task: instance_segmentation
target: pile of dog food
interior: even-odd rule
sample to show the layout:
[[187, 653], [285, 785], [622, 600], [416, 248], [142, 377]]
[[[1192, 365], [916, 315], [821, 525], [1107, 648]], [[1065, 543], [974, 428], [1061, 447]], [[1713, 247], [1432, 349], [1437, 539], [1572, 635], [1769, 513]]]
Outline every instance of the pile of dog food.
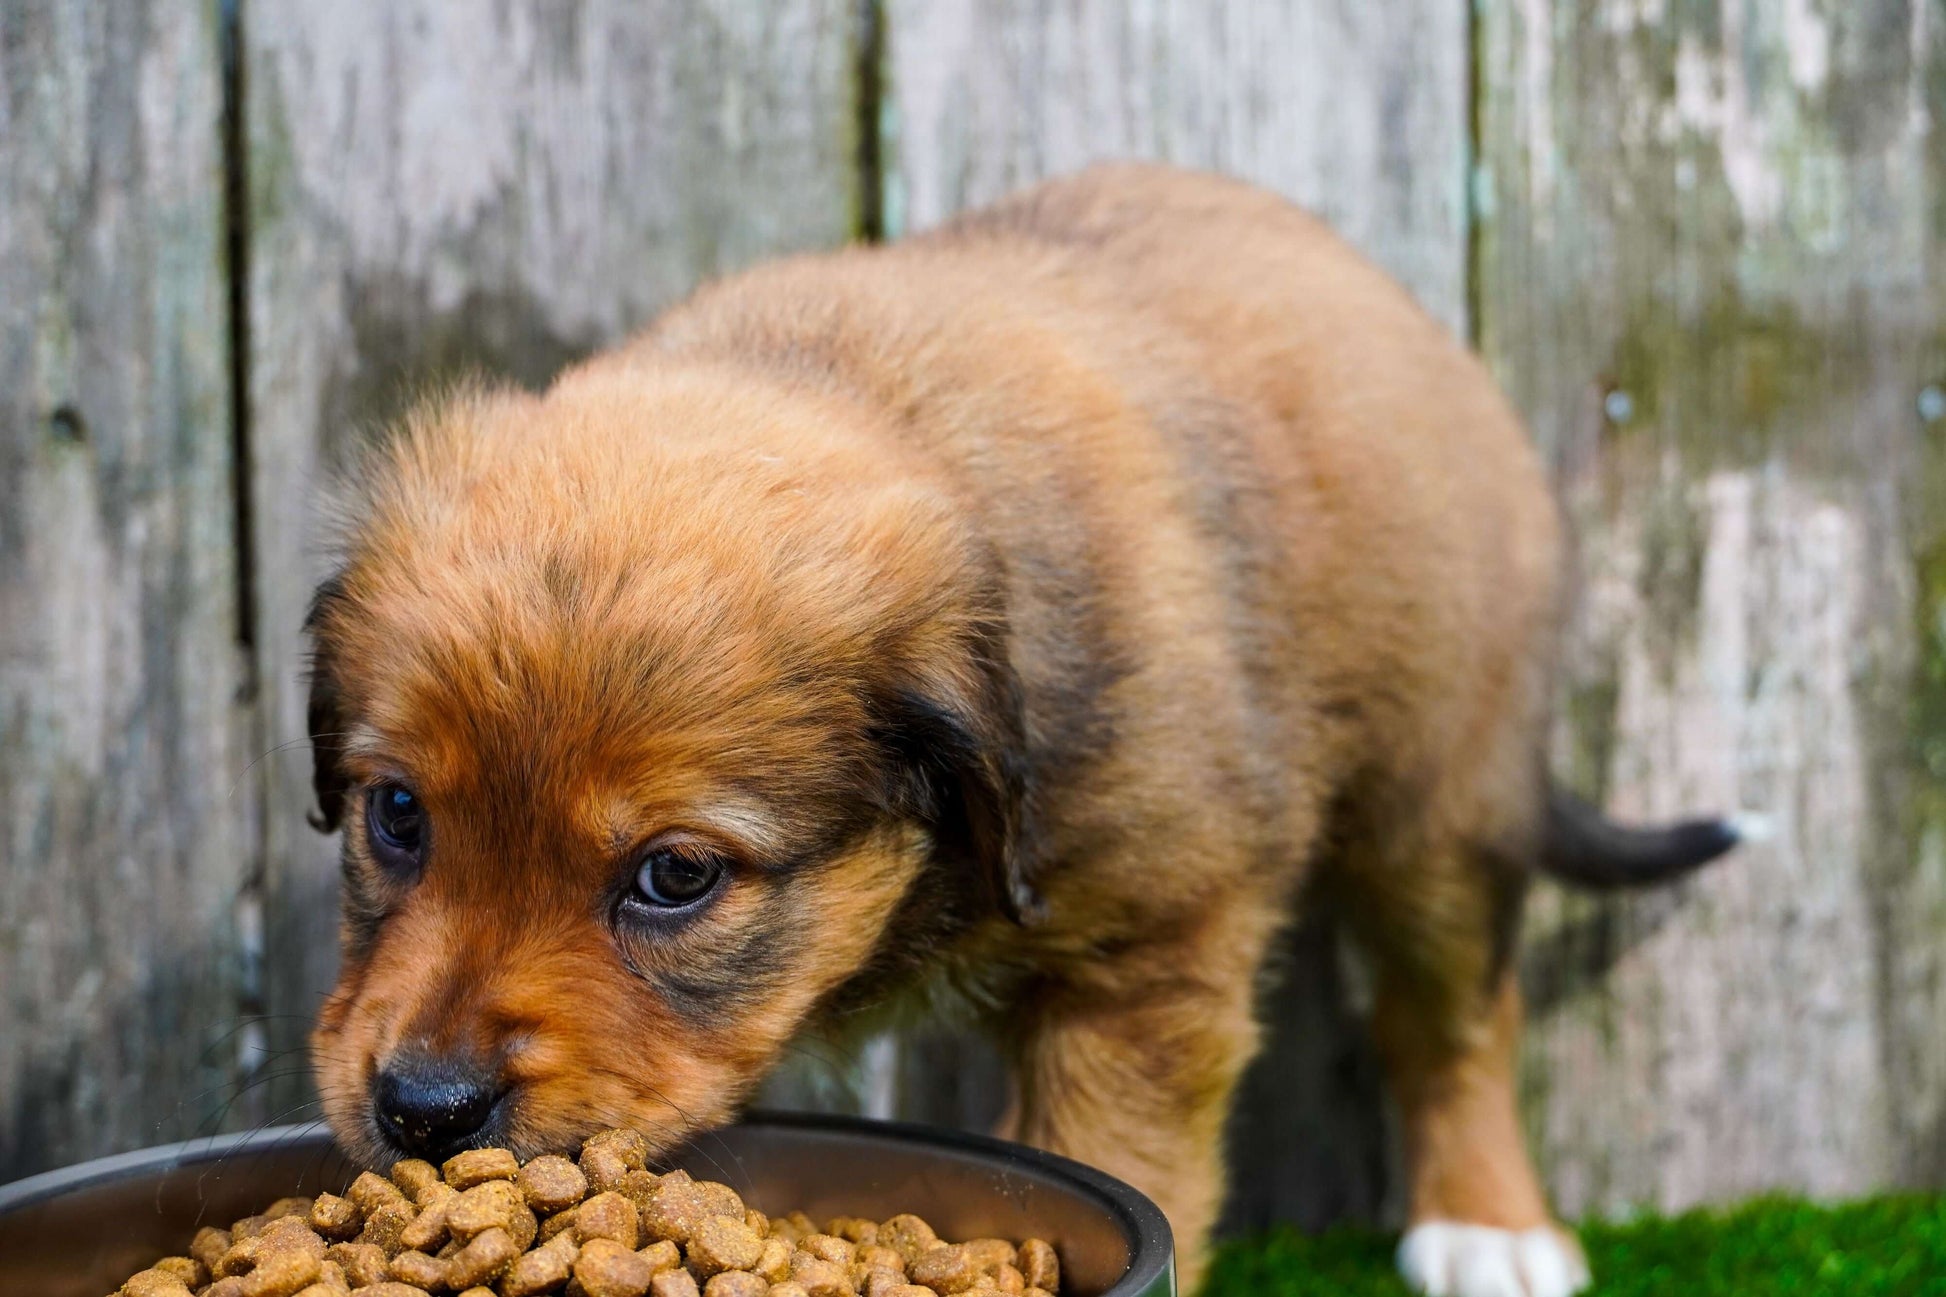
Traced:
[[184, 1256], [167, 1257], [129, 1279], [119, 1292], [127, 1297], [410, 1297], [454, 1293], [468, 1297], [829, 1297], [943, 1297], [974, 1292], [1049, 1297], [1059, 1291], [1059, 1262], [1047, 1241], [984, 1239], [948, 1244], [921, 1218], [903, 1214], [882, 1222], [841, 1216], [819, 1228], [799, 1211], [775, 1220], [746, 1205], [729, 1186], [646, 1169], [647, 1144], [635, 1131], [614, 1130], [587, 1139], [577, 1162], [549, 1154], [522, 1164], [506, 1149], [464, 1151], [437, 1168], [421, 1160], [400, 1161], [386, 1178], [364, 1172], [340, 1195], [282, 1199], [225, 1229], [202, 1228]]

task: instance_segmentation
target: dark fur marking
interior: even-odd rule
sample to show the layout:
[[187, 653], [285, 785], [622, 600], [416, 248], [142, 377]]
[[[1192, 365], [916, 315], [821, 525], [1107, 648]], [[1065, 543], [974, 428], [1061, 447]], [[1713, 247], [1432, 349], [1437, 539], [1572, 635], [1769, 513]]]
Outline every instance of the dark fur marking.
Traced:
[[308, 672], [307, 729], [312, 745], [314, 793], [319, 807], [306, 817], [313, 828], [327, 834], [339, 828], [348, 783], [340, 761], [344, 723], [330, 646], [323, 640], [322, 623], [335, 607], [346, 601], [344, 573], [338, 573], [322, 581], [315, 592], [301, 628], [313, 639]]

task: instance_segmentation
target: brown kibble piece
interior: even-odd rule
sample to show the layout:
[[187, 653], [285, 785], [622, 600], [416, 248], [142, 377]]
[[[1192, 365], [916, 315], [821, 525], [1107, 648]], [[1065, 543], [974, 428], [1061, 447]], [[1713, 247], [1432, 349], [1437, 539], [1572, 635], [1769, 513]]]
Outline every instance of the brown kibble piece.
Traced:
[[189, 1252], [191, 1257], [213, 1272], [217, 1262], [232, 1244], [232, 1237], [228, 1231], [208, 1226], [198, 1229], [191, 1242]]
[[912, 1282], [932, 1288], [939, 1294], [955, 1294], [972, 1288], [984, 1272], [971, 1252], [964, 1245], [931, 1249], [909, 1263], [908, 1276]]
[[1030, 1286], [1023, 1292], [1023, 1297], [1054, 1297], [1054, 1293], [1034, 1286]]
[[969, 1241], [962, 1245], [982, 1272], [996, 1274], [1000, 1266], [1017, 1264], [1017, 1251], [1014, 1245], [1003, 1239], [993, 1238], [982, 1238]]
[[540, 1223], [539, 1238], [543, 1244], [564, 1232], [570, 1232], [579, 1211], [579, 1205], [552, 1215]]
[[890, 1269], [873, 1268], [863, 1270], [863, 1277], [859, 1285], [860, 1292], [866, 1297], [882, 1297], [907, 1285], [903, 1275]]
[[617, 1192], [607, 1192], [589, 1198], [577, 1209], [574, 1229], [577, 1240], [585, 1246], [591, 1241], [598, 1238], [612, 1240], [631, 1250], [638, 1244], [640, 1233], [640, 1213], [632, 1201]]
[[515, 1177], [515, 1184], [521, 1191], [528, 1206], [537, 1213], [548, 1214], [563, 1210], [581, 1201], [588, 1193], [588, 1179], [570, 1159], [556, 1155], [543, 1155], [527, 1163]]
[[772, 1236], [781, 1237], [794, 1247], [801, 1239], [820, 1232], [807, 1215], [801, 1211], [793, 1211], [781, 1221], [772, 1219]]
[[643, 1297], [656, 1274], [647, 1258], [611, 1239], [598, 1238], [584, 1244], [573, 1266], [574, 1277], [590, 1297]]
[[430, 1290], [448, 1287], [449, 1262], [417, 1250], [406, 1250], [391, 1258], [388, 1268], [389, 1278]]
[[327, 1248], [326, 1259], [339, 1265], [348, 1284], [354, 1289], [380, 1282], [385, 1278], [387, 1259], [382, 1249], [368, 1243], [344, 1243]]
[[827, 1223], [823, 1233], [843, 1238], [857, 1245], [877, 1243], [878, 1224], [862, 1217], [836, 1217]]
[[334, 1261], [327, 1259], [321, 1265], [319, 1278], [317, 1283], [336, 1293], [348, 1293], [351, 1286], [342, 1267]]
[[759, 1259], [752, 1270], [772, 1283], [781, 1283], [788, 1279], [790, 1271], [790, 1260], [793, 1250], [792, 1246], [779, 1238], [765, 1239]]
[[834, 1235], [820, 1233], [811, 1235], [800, 1241], [797, 1248], [841, 1267], [849, 1267], [855, 1259], [856, 1249], [852, 1243]]
[[877, 1242], [898, 1251], [904, 1258], [908, 1266], [937, 1242], [937, 1235], [926, 1221], [914, 1215], [902, 1214], [889, 1219], [880, 1226]]
[[887, 1269], [902, 1275], [907, 1271], [904, 1256], [895, 1249], [878, 1244], [863, 1244], [858, 1247], [855, 1256], [856, 1262], [872, 1269]]
[[258, 1214], [245, 1217], [232, 1223], [230, 1232], [234, 1241], [241, 1241], [257, 1236], [269, 1225], [271, 1218], [262, 1214]]
[[766, 1281], [751, 1273], [744, 1271], [727, 1271], [710, 1277], [704, 1287], [703, 1297], [768, 1297], [770, 1286]]
[[907, 1284], [889, 1290], [885, 1297], [937, 1297], [936, 1293], [931, 1289], [922, 1285]]
[[531, 1252], [516, 1259], [501, 1281], [502, 1297], [528, 1297], [557, 1288], [569, 1280], [580, 1247], [570, 1233], [563, 1233]]
[[650, 1265], [652, 1274], [677, 1268], [682, 1265], [682, 1255], [679, 1246], [671, 1240], [660, 1240], [642, 1248], [638, 1252]]
[[700, 1291], [693, 1276], [683, 1269], [677, 1269], [656, 1274], [650, 1282], [649, 1297], [700, 1297]]
[[412, 1284], [390, 1280], [379, 1282], [354, 1290], [354, 1297], [429, 1297], [428, 1291]]
[[521, 1254], [523, 1249], [505, 1228], [494, 1227], [477, 1234], [448, 1260], [448, 1283], [455, 1288], [472, 1287], [500, 1277]]
[[663, 1177], [650, 1195], [640, 1214], [642, 1224], [653, 1236], [687, 1243], [693, 1231], [714, 1214], [700, 1186], [686, 1177], [679, 1181], [672, 1175]]
[[716, 1216], [704, 1220], [693, 1232], [685, 1248], [686, 1261], [698, 1277], [706, 1279], [721, 1272], [736, 1270], [749, 1270], [756, 1266], [763, 1255], [765, 1240], [740, 1217]]
[[307, 1218], [312, 1229], [327, 1239], [339, 1242], [354, 1237], [362, 1226], [362, 1214], [350, 1199], [327, 1193], [319, 1195], [314, 1201]]
[[741, 1219], [746, 1215], [747, 1207], [739, 1195], [727, 1185], [708, 1181], [694, 1182], [706, 1209], [706, 1214], [728, 1216]]
[[599, 1193], [618, 1190], [631, 1169], [619, 1154], [611, 1148], [591, 1147], [583, 1150], [578, 1160], [578, 1166], [586, 1177], [590, 1192]]
[[770, 1234], [770, 1223], [767, 1215], [753, 1207], [746, 1207], [744, 1214], [745, 1223], [761, 1237], [768, 1238]]
[[425, 1202], [425, 1196], [432, 1185], [443, 1184], [439, 1168], [422, 1159], [408, 1158], [394, 1163], [389, 1172], [389, 1179], [409, 1199], [422, 1206]]
[[475, 1286], [461, 1292], [458, 1297], [497, 1297], [491, 1288], [483, 1286]]
[[800, 1249], [792, 1255], [790, 1278], [805, 1288], [811, 1297], [852, 1297], [854, 1290], [849, 1274], [845, 1268]]
[[156, 1261], [151, 1269], [165, 1271], [181, 1279], [185, 1286], [193, 1288], [202, 1286], [210, 1281], [209, 1270], [199, 1261], [187, 1256], [169, 1256]]
[[278, 1199], [262, 1214], [273, 1221], [291, 1216], [307, 1217], [313, 1202], [311, 1198], [294, 1196]]
[[404, 1249], [400, 1239], [404, 1230], [417, 1216], [416, 1208], [402, 1199], [386, 1202], [367, 1213], [357, 1241], [377, 1246], [389, 1257]]
[[514, 1179], [520, 1170], [518, 1161], [509, 1150], [502, 1148], [467, 1149], [443, 1163], [442, 1172], [445, 1182], [457, 1189], [464, 1190], [489, 1181]]
[[240, 1297], [244, 1280], [240, 1277], [229, 1277], [216, 1280], [201, 1292], [198, 1297]]
[[370, 1172], [363, 1172], [355, 1179], [344, 1195], [356, 1205], [364, 1216], [368, 1217], [381, 1206], [390, 1203], [408, 1203], [406, 1197], [393, 1183]]
[[649, 1148], [648, 1142], [644, 1136], [635, 1130], [622, 1128], [603, 1131], [591, 1136], [583, 1142], [582, 1150], [601, 1149], [615, 1152], [631, 1170], [640, 1170], [646, 1167]]
[[1019, 1245], [1017, 1263], [1026, 1285], [1043, 1289], [1051, 1293], [1058, 1289], [1060, 1270], [1057, 1256], [1051, 1244], [1037, 1238], [1029, 1238]]
[[298, 1247], [266, 1249], [255, 1267], [243, 1279], [239, 1292], [241, 1297], [292, 1297], [299, 1290], [315, 1281], [321, 1272], [321, 1257]]
[[456, 1195], [445, 1208], [445, 1221], [453, 1236], [463, 1240], [471, 1238], [487, 1229], [496, 1227], [513, 1231], [515, 1218], [526, 1208], [523, 1192], [511, 1181], [500, 1179], [484, 1181]]
[[808, 1291], [800, 1284], [787, 1280], [772, 1284], [768, 1291], [768, 1297], [809, 1297]]
[[190, 1291], [189, 1287], [181, 1277], [169, 1271], [150, 1267], [132, 1276], [122, 1285], [120, 1292], [128, 1297], [177, 1297]]
[[427, 1252], [436, 1251], [449, 1236], [448, 1215], [453, 1197], [422, 1208], [414, 1219], [408, 1223], [400, 1233], [399, 1240], [403, 1249]]
[[1004, 1263], [991, 1272], [998, 1290], [1014, 1297], [1021, 1297], [1026, 1287], [1021, 1271], [1013, 1264]]

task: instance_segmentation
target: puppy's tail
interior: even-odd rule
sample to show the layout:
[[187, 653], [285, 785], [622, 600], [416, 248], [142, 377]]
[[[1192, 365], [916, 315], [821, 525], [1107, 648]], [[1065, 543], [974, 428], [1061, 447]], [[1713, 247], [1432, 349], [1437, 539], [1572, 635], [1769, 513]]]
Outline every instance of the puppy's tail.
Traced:
[[1754, 817], [1693, 819], [1663, 826], [1641, 828], [1619, 825], [1607, 819], [1596, 807], [1556, 785], [1549, 784], [1539, 863], [1542, 870], [1560, 881], [1593, 891], [1652, 885], [1675, 879], [1696, 869], [1761, 833]]

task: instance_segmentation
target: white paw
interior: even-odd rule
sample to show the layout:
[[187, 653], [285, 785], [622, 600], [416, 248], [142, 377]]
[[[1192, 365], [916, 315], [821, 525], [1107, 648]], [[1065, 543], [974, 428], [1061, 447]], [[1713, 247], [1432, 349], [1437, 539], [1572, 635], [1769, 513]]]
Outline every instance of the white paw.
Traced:
[[1591, 1282], [1587, 1267], [1578, 1250], [1552, 1228], [1544, 1227], [1519, 1232], [1443, 1221], [1430, 1221], [1411, 1228], [1401, 1241], [1396, 1264], [1410, 1287], [1428, 1297], [1568, 1297]]

